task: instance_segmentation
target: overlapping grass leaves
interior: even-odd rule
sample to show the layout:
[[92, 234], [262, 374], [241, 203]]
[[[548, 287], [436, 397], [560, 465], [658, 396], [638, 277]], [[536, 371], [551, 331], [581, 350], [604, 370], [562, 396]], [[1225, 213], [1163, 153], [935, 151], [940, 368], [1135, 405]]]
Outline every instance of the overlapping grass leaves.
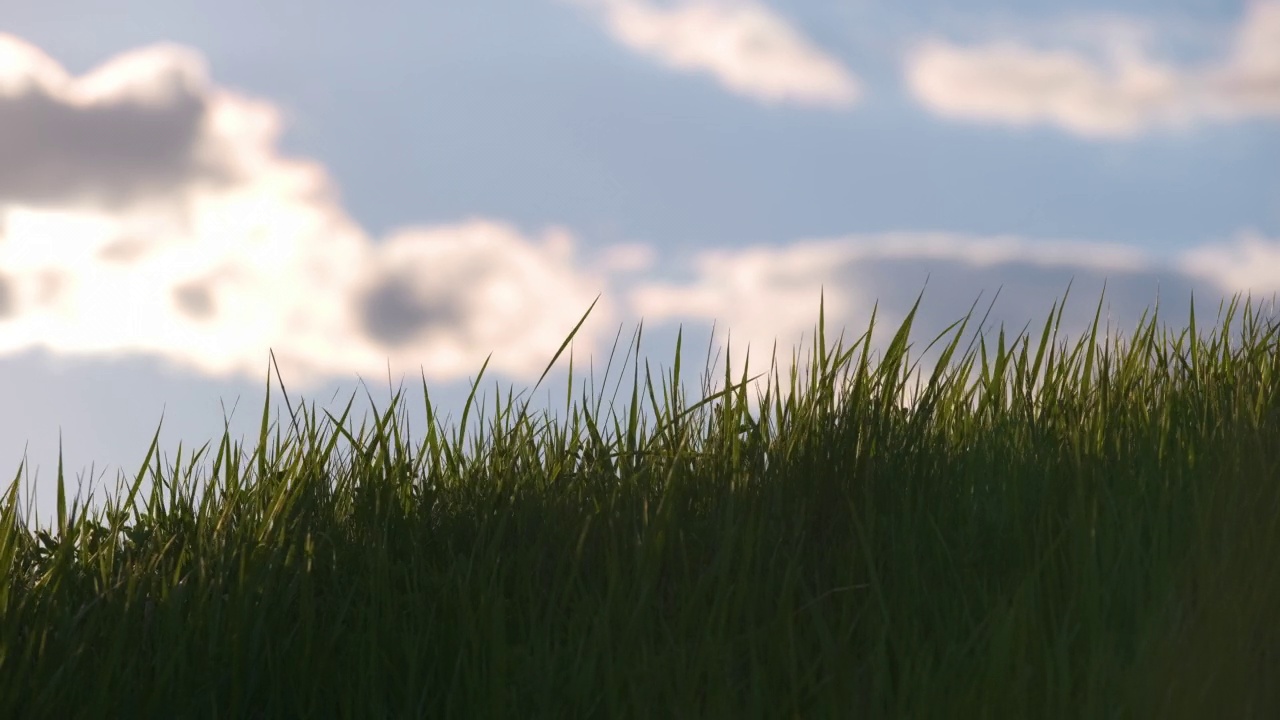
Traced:
[[[1245, 305], [1240, 338], [1230, 335], [1238, 297], [1209, 338], [1199, 338], [1195, 318], [1177, 337], [1143, 318], [1130, 341], [1098, 336], [1101, 300], [1090, 333], [1074, 347], [1058, 341], [1063, 309], [1056, 303], [1039, 336], [978, 338], [957, 355], [971, 312], [932, 342], [946, 342], [929, 381], [909, 386], [912, 310], [877, 361], [870, 351], [873, 325], [849, 347], [827, 348], [822, 307], [806, 382], [793, 362], [784, 386], [775, 363], [753, 416], [744, 375], [686, 407], [678, 341], [674, 368], [656, 384], [635, 335], [630, 402], [624, 413], [573, 403], [572, 361], [563, 423], [534, 418], [512, 398], [476, 402], [482, 367], [456, 429], [438, 420], [423, 382], [429, 428], [416, 452], [400, 438], [395, 397], [368, 437], [346, 430], [350, 402], [327, 436], [318, 431], [314, 409], [268, 452], [268, 406], [264, 404], [259, 444], [246, 463], [225, 434], [203, 491], [192, 474], [207, 445], [165, 473], [155, 455], [158, 432], [136, 477], [96, 516], [66, 501], [60, 460], [56, 527], [32, 533], [18, 516], [16, 477], [6, 496], [0, 533], [0, 716], [11, 717], [444, 717], [683, 716], [710, 717], [1275, 717], [1280, 708], [1280, 330]], [[340, 435], [353, 449], [345, 459], [332, 455]], [[483, 432], [466, 436], [473, 411]], [[150, 494], [138, 493], [150, 468]]]

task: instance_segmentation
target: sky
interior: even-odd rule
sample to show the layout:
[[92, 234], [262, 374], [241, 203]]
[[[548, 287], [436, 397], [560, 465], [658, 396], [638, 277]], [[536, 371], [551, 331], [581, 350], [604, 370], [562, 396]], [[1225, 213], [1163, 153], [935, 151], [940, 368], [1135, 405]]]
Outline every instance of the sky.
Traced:
[[[290, 431], [283, 399], [339, 414], [353, 396], [352, 433], [400, 389], [414, 447], [425, 433], [424, 381], [442, 418], [454, 423], [486, 357], [479, 397], [524, 393], [531, 412], [564, 413], [571, 352], [575, 397], [603, 397], [606, 416], [626, 347], [642, 322], [641, 372], [670, 373], [678, 331], [683, 339], [681, 380], [695, 401], [705, 372], [722, 379], [727, 344], [734, 377], [768, 372], [775, 341], [781, 370], [805, 359], [822, 302], [829, 345], [861, 336], [877, 309], [873, 347], [882, 349], [923, 290], [911, 357], [978, 301], [977, 322], [994, 299], [983, 332], [1036, 333], [1070, 283], [1063, 337], [1085, 328], [1105, 290], [1104, 319], [1127, 334], [1159, 298], [1161, 324], [1183, 327], [1193, 292], [1201, 324], [1237, 292], [1272, 301], [1280, 288], [1280, 1], [981, 2], [818, 0], [535, 0], [439, 3], [228, 0], [208, 3], [0, 0], [0, 475], [7, 487], [26, 458], [20, 496], [42, 527], [53, 517], [59, 446], [69, 494], [100, 499], [137, 473], [158, 427], [162, 472], [206, 442], [205, 478], [225, 429], [246, 455], [256, 447], [271, 358], [271, 423]], [[529, 393], [570, 331], [595, 302], [572, 345], [535, 393]], [[613, 408], [623, 418], [632, 378], [629, 368]]]

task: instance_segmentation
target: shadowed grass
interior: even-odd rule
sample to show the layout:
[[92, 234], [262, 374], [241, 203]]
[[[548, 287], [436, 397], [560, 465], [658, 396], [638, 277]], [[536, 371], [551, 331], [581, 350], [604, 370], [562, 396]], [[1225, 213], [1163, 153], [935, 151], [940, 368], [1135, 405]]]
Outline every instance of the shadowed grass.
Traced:
[[[60, 458], [56, 527], [31, 533], [17, 514], [18, 475], [5, 496], [0, 537], [0, 717], [1082, 717], [1280, 717], [1280, 326], [1265, 327], [1247, 303], [1239, 346], [1227, 341], [1238, 300], [1207, 339], [1198, 337], [1193, 304], [1190, 328], [1175, 337], [1143, 318], [1130, 342], [1098, 336], [1101, 300], [1089, 336], [1073, 348], [1057, 341], [1063, 310], [1056, 304], [1040, 335], [981, 342], [956, 355], [970, 315], [942, 333], [942, 361], [901, 407], [912, 368], [907, 352], [914, 307], [876, 364], [870, 358], [871, 328], [848, 348], [827, 348], [822, 307], [806, 387], [792, 365], [785, 402], [776, 363], [753, 418], [744, 376], [711, 393], [685, 408], [678, 339], [674, 368], [656, 384], [635, 336], [631, 396], [624, 416], [572, 405], [573, 363], [563, 424], [495, 396], [491, 420], [472, 389], [457, 430], [439, 424], [423, 381], [428, 427], [420, 448], [405, 448], [394, 414], [399, 392], [367, 438], [325, 410], [335, 433], [319, 434], [314, 410], [268, 453], [269, 373], [258, 448], [247, 459], [225, 434], [203, 491], [191, 476], [202, 446], [183, 475], [156, 462], [149, 495], [139, 495], [160, 431], [136, 476], [97, 517], [66, 501]], [[331, 455], [340, 434], [352, 445], [345, 459]], [[483, 432], [465, 435], [474, 411]]]

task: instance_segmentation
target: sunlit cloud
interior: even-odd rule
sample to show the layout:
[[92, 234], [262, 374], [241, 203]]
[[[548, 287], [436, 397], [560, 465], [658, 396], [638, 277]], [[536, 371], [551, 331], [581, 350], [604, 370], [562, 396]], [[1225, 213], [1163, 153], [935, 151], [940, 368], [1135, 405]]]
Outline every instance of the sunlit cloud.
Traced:
[[653, 58], [674, 70], [709, 74], [728, 90], [763, 103], [835, 107], [849, 107], [858, 101], [862, 93], [860, 81], [835, 58], [815, 46], [788, 21], [754, 0], [692, 0], [664, 9], [643, 0], [563, 0], [587, 7], [599, 14], [612, 37], [630, 49]]
[[1223, 59], [1197, 66], [1183, 67], [1151, 57], [1137, 23], [1097, 22], [1092, 43], [1103, 48], [1102, 56], [1075, 48], [1040, 48], [1015, 39], [1003, 39], [966, 47], [938, 37], [921, 40], [908, 54], [905, 71], [906, 83], [917, 101], [933, 112], [946, 118], [1021, 126], [1048, 124], [1088, 138], [1127, 138], [1158, 128], [1185, 128], [1201, 122], [1280, 116], [1280, 2], [1268, 1], [1249, 4]]
[[1245, 231], [1232, 240], [1203, 245], [1184, 252], [1177, 261], [1177, 266], [1189, 276], [1208, 280], [1224, 291], [1235, 289], [1252, 289], [1266, 293], [1280, 291], [1280, 239], [1269, 239], [1254, 231]]
[[37, 48], [13, 36], [0, 35], [0, 209], [0, 354], [42, 348], [57, 354], [108, 357], [143, 353], [212, 377], [260, 377], [273, 349], [282, 372], [303, 389], [330, 378], [384, 372], [388, 361], [402, 371], [420, 370], [430, 380], [452, 380], [473, 375], [492, 351], [490, 370], [518, 378], [536, 378], [596, 296], [601, 298], [574, 346], [589, 352], [598, 332], [607, 332], [615, 309], [608, 287], [611, 272], [632, 272], [650, 260], [641, 246], [604, 250], [598, 262], [582, 261], [570, 231], [552, 226], [535, 237], [499, 220], [476, 217], [445, 225], [403, 228], [376, 243], [347, 215], [325, 168], [315, 163], [280, 156], [276, 145], [283, 124], [275, 107], [212, 84], [198, 55], [166, 44], [129, 52], [76, 79]]
[[[143, 354], [210, 377], [261, 378], [271, 348], [285, 377], [301, 391], [335, 378], [420, 370], [430, 382], [470, 378], [492, 352], [489, 371], [523, 383], [536, 379], [588, 306], [600, 300], [573, 344], [576, 357], [598, 354], [621, 323], [715, 322], [718, 343], [731, 342], [736, 364], [751, 344], [750, 375], [768, 371], [775, 342], [782, 369], [810, 345], [821, 295], [831, 343], [843, 330], [846, 343], [862, 333], [878, 303], [876, 346], [881, 347], [930, 278], [914, 338], [928, 340], [958, 318], [980, 294], [1003, 288], [990, 323], [1006, 322], [1012, 331], [1045, 313], [1071, 282], [1076, 300], [1066, 320], [1083, 326], [1104, 283], [1118, 325], [1127, 329], [1161, 292], [1175, 306], [1194, 289], [1200, 298], [1249, 290], [1263, 296], [1280, 290], [1280, 241], [1252, 233], [1195, 248], [1169, 259], [1117, 245], [1020, 237], [975, 237], [942, 232], [901, 232], [793, 242], [779, 246], [704, 250], [688, 268], [661, 267], [663, 258], [648, 244], [623, 244], [585, 250], [569, 228], [550, 226], [532, 234], [496, 218], [472, 217], [439, 226], [401, 228], [376, 241], [348, 216], [324, 166], [279, 154], [280, 115], [275, 106], [212, 84], [197, 54], [170, 45], [137, 50], [76, 79], [36, 48], [10, 36], [0, 36], [0, 115], [22, 172], [0, 166], [0, 355], [41, 348], [60, 356], [114, 357]], [[153, 146], [131, 139], [134, 125], [163, 140]], [[659, 270], [693, 272], [687, 281], [658, 280]]]

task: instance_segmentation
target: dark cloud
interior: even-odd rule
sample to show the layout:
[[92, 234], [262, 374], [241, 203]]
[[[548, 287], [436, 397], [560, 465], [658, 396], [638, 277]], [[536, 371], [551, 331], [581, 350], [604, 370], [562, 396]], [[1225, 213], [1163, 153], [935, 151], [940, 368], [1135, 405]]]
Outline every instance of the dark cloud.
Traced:
[[[1057, 341], [1069, 340], [1072, 345], [1089, 329], [1101, 299], [1100, 336], [1109, 329], [1129, 340], [1145, 312], [1148, 325], [1154, 316], [1159, 329], [1169, 329], [1175, 337], [1188, 326], [1193, 291], [1200, 336], [1205, 338], [1211, 329], [1216, 328], [1220, 301], [1224, 311], [1232, 298], [1177, 271], [1098, 269], [1076, 266], [1051, 266], [1028, 262], [1009, 262], [980, 266], [947, 260], [872, 259], [849, 266], [848, 282], [881, 302], [881, 310], [904, 316], [920, 293], [924, 292], [911, 334], [914, 357], [951, 324], [962, 319], [972, 306], [973, 312], [960, 349], [981, 329], [990, 343], [995, 341], [1003, 324], [1007, 343], [1024, 332], [1035, 348], [1054, 303], [1065, 306]], [[1254, 297], [1252, 301], [1261, 318], [1260, 328], [1277, 315], [1269, 298]], [[876, 341], [887, 343], [896, 327], [884, 327], [877, 319]], [[846, 345], [867, 329], [863, 327], [846, 330]], [[1246, 296], [1242, 295], [1233, 326], [1238, 330]], [[952, 337], [954, 329], [935, 345], [932, 355]], [[978, 326], [990, 306], [985, 325]]]
[[415, 288], [414, 284], [403, 278], [392, 278], [381, 282], [360, 299], [359, 317], [362, 329], [369, 338], [384, 345], [396, 347], [437, 332], [463, 333], [469, 323], [465, 310], [455, 292], [433, 292], [424, 298], [424, 291]]
[[[858, 263], [858, 274], [865, 289], [893, 308], [909, 308], [918, 293], [925, 291], [917, 317], [922, 326], [944, 328], [965, 314], [976, 299], [975, 314], [984, 313], [998, 290], [999, 294], [987, 323], [996, 328], [1004, 321], [1007, 329], [1019, 330], [1029, 317], [1044, 321], [1054, 300], [1068, 299], [1063, 321], [1064, 327], [1091, 322], [1099, 299], [1103, 299], [1103, 323], [1108, 316], [1123, 328], [1132, 328], [1144, 310], [1153, 308], [1159, 291], [1162, 319], [1182, 302], [1183, 315], [1194, 284], [1183, 275], [1175, 273], [1108, 271], [1076, 266], [1048, 266], [1026, 262], [1010, 262], [981, 266], [949, 261], [930, 261], [899, 259], [877, 259]], [[918, 278], [915, 283], [905, 281]]]
[[194, 90], [175, 82], [164, 103], [145, 102], [129, 97], [82, 106], [64, 101], [34, 86], [19, 94], [0, 94], [0, 169], [0, 203], [15, 202], [42, 205], [58, 205], [70, 202], [92, 202], [117, 210], [142, 198], [163, 194], [198, 178], [215, 182], [228, 180], [225, 170], [200, 163], [195, 153], [208, 109], [208, 101]]

